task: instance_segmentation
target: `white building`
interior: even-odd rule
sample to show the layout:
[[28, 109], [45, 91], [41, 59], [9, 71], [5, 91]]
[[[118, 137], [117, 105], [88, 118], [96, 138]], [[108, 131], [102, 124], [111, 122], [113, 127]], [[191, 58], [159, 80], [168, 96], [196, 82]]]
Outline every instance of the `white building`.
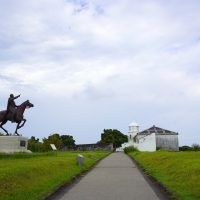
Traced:
[[153, 133], [155, 133], [156, 141], [156, 147], [162, 149], [164, 149], [172, 151], [179, 151], [178, 133], [176, 132], [170, 131], [162, 128], [156, 127], [155, 125], [151, 127], [150, 128], [138, 133], [137, 136], [137, 138], [142, 138], [152, 134]]
[[157, 150], [155, 149], [158, 147], [164, 149], [176, 151], [178, 151], [179, 147], [178, 146], [178, 133], [167, 130], [154, 126], [148, 129], [141, 132], [139, 132], [139, 126], [137, 123], [133, 122], [129, 124], [128, 129], [128, 142], [121, 145], [123, 146], [119, 148], [118, 147], [117, 151], [123, 151], [124, 147], [132, 146], [136, 147], [139, 151], [148, 151], [152, 152]]

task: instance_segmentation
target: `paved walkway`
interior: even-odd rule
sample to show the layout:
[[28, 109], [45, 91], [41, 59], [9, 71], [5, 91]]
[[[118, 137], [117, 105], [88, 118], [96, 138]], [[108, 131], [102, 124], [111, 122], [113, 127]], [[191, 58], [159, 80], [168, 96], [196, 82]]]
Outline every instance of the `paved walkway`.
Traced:
[[56, 198], [56, 200], [159, 200], [159, 199], [134, 164], [130, 159], [130, 158], [123, 153], [113, 153], [101, 161], [94, 169], [81, 179], [81, 180], [65, 193]]

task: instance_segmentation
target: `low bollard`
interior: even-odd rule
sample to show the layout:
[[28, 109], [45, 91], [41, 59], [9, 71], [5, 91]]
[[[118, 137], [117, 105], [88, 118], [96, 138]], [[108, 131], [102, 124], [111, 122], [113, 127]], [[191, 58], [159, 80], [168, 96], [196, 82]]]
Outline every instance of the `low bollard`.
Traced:
[[81, 154], [77, 155], [76, 160], [78, 165], [81, 166], [83, 165], [84, 159], [83, 155], [79, 155]]

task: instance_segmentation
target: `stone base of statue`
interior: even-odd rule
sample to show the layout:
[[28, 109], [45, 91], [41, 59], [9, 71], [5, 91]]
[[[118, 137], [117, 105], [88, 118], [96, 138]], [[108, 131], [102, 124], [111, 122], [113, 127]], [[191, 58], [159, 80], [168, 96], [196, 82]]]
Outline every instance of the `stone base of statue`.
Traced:
[[31, 151], [27, 150], [28, 143], [28, 139], [27, 137], [19, 136], [0, 136], [0, 152], [10, 153], [19, 152], [29, 152]]

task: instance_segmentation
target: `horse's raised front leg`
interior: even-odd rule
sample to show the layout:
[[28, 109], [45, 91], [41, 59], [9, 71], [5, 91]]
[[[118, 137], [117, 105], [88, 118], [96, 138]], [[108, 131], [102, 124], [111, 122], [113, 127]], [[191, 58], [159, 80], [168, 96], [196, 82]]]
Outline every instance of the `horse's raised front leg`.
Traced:
[[16, 134], [19, 136], [18, 132], [16, 131], [19, 129], [23, 127], [26, 121], [26, 119], [21, 120], [23, 121], [22, 125], [20, 125], [21, 122], [18, 123], [16, 128], [15, 133]]
[[4, 130], [6, 133], [6, 135], [9, 135], [8, 131], [2, 126], [7, 123], [7, 120], [6, 120], [4, 121], [0, 124], [0, 128]]
[[25, 125], [25, 124], [27, 120], [25, 119], [21, 120], [23, 121], [23, 124], [18, 127], [21, 128]]

